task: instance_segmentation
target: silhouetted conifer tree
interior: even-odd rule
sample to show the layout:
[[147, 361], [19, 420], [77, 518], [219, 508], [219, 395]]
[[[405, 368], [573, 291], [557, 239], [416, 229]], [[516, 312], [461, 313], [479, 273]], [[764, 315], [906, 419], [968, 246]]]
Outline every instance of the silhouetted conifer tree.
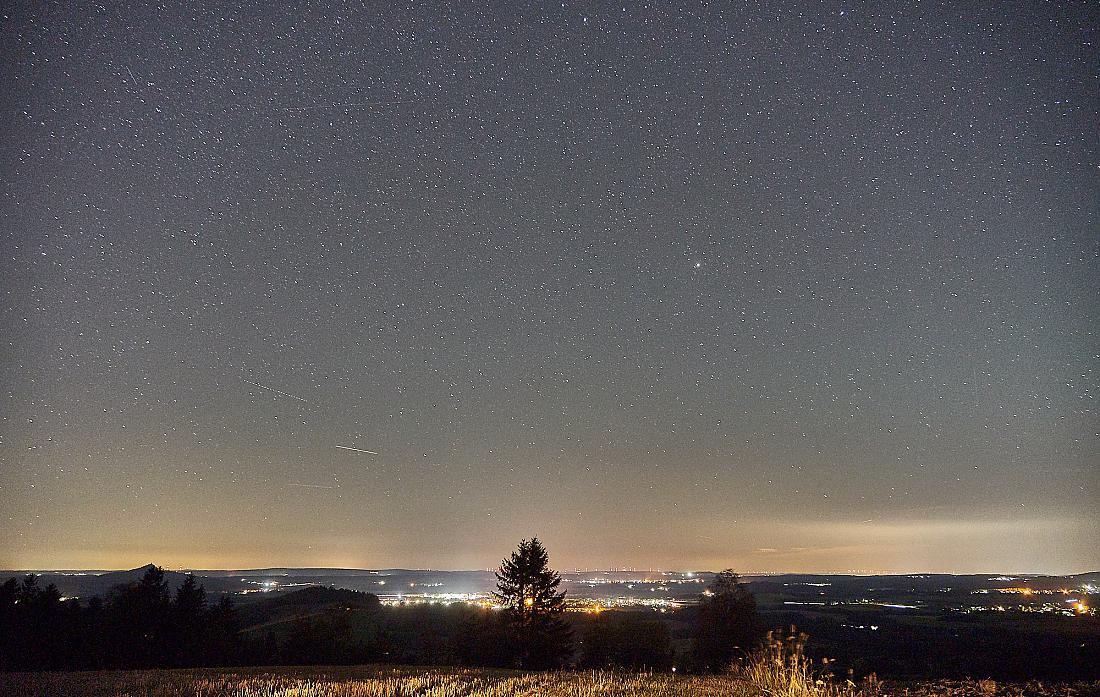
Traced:
[[16, 670], [19, 666], [14, 654], [17, 637], [21, 629], [17, 620], [16, 602], [20, 586], [15, 578], [10, 578], [0, 586], [0, 670]]
[[520, 667], [537, 669], [562, 666], [572, 654], [571, 632], [560, 616], [564, 608], [565, 591], [557, 591], [561, 581], [560, 575], [549, 567], [548, 553], [537, 537], [529, 540], [523, 540], [509, 558], [504, 560], [496, 574], [497, 590], [493, 596], [504, 608], [508, 634], [515, 649], [515, 661]]
[[219, 665], [235, 665], [237, 658], [241, 655], [240, 624], [236, 610], [230, 597], [223, 595], [208, 612], [209, 633], [208, 640], [208, 652], [207, 656], [208, 664]]
[[172, 610], [173, 628], [172, 642], [175, 656], [174, 662], [178, 667], [202, 665], [208, 645], [209, 624], [207, 614], [207, 604], [205, 588], [197, 583], [193, 575], [189, 574], [177, 590]]
[[111, 641], [111, 655], [107, 658], [113, 666], [127, 668], [163, 666], [169, 664], [170, 620], [171, 607], [164, 572], [160, 567], [150, 566], [139, 581], [115, 587], [108, 595], [109, 618], [108, 622]]

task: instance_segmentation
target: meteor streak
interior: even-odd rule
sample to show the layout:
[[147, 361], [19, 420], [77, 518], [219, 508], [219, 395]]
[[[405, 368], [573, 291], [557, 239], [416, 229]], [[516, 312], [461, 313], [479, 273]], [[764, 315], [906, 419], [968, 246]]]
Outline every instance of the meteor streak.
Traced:
[[339, 445], [335, 445], [336, 448], [338, 448], [356, 452], [375, 455], [379, 454], [378, 452], [356, 448], [348, 446]]

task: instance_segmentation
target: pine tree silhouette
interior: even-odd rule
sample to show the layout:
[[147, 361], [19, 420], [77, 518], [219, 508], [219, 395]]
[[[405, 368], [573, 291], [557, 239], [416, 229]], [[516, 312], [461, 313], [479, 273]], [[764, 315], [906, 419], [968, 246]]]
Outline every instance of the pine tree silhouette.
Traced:
[[201, 665], [206, 651], [209, 645], [207, 636], [210, 632], [207, 615], [207, 602], [205, 588], [196, 582], [194, 576], [189, 574], [177, 590], [173, 607], [173, 631], [172, 644], [174, 656], [174, 664], [181, 667]]
[[492, 596], [504, 607], [510, 638], [514, 644], [516, 662], [522, 668], [546, 668], [559, 666], [567, 660], [572, 651], [570, 631], [560, 617], [563, 610], [566, 593], [558, 590], [561, 580], [560, 575], [549, 567], [548, 553], [538, 538], [522, 541], [509, 558], [504, 560], [496, 574], [497, 589]]

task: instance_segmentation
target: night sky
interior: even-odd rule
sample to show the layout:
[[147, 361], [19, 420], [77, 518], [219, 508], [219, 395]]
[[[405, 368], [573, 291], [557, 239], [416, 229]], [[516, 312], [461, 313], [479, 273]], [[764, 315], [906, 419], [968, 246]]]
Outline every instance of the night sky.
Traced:
[[1016, 3], [760, 5], [549, 3], [479, 7], [472, 3], [240, 5], [24, 2], [0, 10], [0, 278], [0, 568], [61, 568], [314, 566], [476, 568], [494, 566], [523, 537], [542, 536], [555, 566], [816, 571], [1076, 572], [1100, 568], [1100, 427], [1097, 420], [1100, 223], [1100, 13], [1093, 4]]

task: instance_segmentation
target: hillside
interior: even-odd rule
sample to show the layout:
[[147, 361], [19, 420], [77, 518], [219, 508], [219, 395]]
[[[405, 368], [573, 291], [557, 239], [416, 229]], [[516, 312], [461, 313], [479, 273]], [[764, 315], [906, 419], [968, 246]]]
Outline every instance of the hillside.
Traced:
[[248, 629], [285, 622], [294, 619], [311, 616], [334, 610], [352, 610], [365, 611], [374, 610], [380, 607], [380, 601], [376, 595], [362, 592], [323, 586], [315, 586], [289, 592], [275, 594], [239, 608], [239, 619], [243, 628]]

